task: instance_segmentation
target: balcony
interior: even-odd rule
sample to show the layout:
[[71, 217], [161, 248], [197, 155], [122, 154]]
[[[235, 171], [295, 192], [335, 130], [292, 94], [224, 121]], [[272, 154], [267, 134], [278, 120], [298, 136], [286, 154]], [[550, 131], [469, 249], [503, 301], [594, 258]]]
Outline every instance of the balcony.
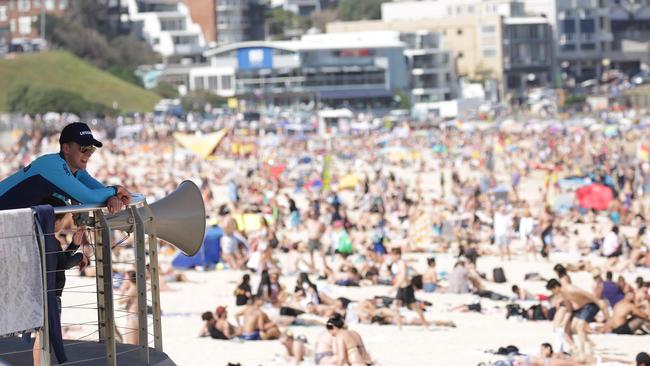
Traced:
[[203, 52], [204, 48], [196, 44], [182, 44], [178, 45], [174, 45], [174, 53], [180, 55], [190, 55], [199, 54]]

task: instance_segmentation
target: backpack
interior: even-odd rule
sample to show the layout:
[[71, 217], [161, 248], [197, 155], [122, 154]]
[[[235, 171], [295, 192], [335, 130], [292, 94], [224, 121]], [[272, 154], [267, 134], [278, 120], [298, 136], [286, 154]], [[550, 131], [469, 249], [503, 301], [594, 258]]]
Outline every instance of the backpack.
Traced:
[[499, 283], [505, 283], [506, 281], [506, 277], [504, 271], [502, 267], [497, 267], [493, 269], [493, 278], [494, 282]]

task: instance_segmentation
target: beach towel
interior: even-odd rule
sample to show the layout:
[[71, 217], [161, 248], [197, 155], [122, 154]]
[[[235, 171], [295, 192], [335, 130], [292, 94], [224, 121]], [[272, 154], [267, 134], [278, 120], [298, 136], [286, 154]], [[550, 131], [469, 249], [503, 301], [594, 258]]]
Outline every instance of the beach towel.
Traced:
[[43, 289], [41, 277], [41, 263], [38, 245], [34, 229], [34, 217], [31, 209], [8, 210], [0, 211], [0, 281], [2, 288], [0, 295], [0, 319], [0, 335], [4, 335], [39, 328], [43, 325]]

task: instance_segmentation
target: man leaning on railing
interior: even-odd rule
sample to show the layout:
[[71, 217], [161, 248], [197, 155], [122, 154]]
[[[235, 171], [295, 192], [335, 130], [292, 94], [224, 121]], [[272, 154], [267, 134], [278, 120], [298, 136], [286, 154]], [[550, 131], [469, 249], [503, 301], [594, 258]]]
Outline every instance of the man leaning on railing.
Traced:
[[78, 122], [67, 125], [62, 131], [59, 140], [61, 151], [57, 154], [46, 154], [36, 159], [29, 165], [0, 182], [0, 210], [22, 208], [36, 206], [45, 198], [53, 195], [73, 200], [82, 204], [106, 204], [109, 212], [114, 213], [119, 211], [131, 202], [131, 195], [124, 187], [119, 185], [107, 187], [93, 178], [87, 173], [86, 168], [88, 162], [97, 147], [104, 145], [94, 138], [90, 129], [85, 123]]

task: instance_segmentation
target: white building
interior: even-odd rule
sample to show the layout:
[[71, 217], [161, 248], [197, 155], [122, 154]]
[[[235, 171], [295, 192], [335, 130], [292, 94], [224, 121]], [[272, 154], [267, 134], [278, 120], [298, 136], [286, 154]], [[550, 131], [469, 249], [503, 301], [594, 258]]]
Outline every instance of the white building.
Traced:
[[477, 17], [498, 15], [503, 16], [516, 16], [523, 15], [524, 9], [523, 2], [512, 0], [429, 0], [425, 1], [409, 1], [391, 2], [383, 3], [381, 8], [382, 20], [387, 21], [413, 20], [424, 19], [436, 19], [461, 16], [477, 16]]
[[131, 22], [140, 23], [144, 38], [152, 47], [155, 51], [159, 53], [165, 58], [172, 56], [197, 57], [205, 50], [206, 44], [204, 36], [199, 25], [193, 22], [188, 9], [181, 1], [159, 0], [128, 0], [128, 12]]

